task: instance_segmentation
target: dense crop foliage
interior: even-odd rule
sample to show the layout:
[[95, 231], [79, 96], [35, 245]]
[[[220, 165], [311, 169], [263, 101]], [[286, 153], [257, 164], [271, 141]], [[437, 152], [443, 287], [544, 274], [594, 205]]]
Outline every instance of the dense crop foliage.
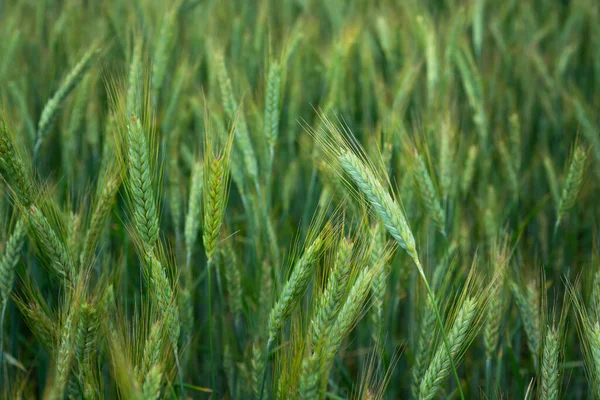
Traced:
[[258, 399], [600, 398], [600, 259], [598, 240], [600, 161], [600, 3], [593, 0], [550, 1], [238, 0], [106, 0], [14, 0], [0, 3], [0, 393], [2, 398], [95, 399], [219, 398]]

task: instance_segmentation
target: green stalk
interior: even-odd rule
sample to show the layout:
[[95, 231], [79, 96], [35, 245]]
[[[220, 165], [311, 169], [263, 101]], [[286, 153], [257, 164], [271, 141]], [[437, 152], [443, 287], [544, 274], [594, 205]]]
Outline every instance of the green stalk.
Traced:
[[429, 284], [425, 275], [422, 267], [418, 261], [417, 263], [417, 267], [427, 291], [431, 302], [435, 312], [437, 321], [442, 333], [442, 337], [445, 348], [448, 355], [454, 377], [456, 381], [461, 400], [465, 400], [464, 394], [462, 390], [461, 384], [448, 341], [446, 335], [445, 330], [435, 297], [433, 292]]
[[212, 320], [212, 275], [211, 271], [212, 267], [212, 263], [210, 259], [207, 262], [207, 269], [208, 277], [207, 275], [208, 295], [208, 320], [209, 342], [210, 359], [211, 381], [211, 386], [214, 392], [216, 391], [215, 378], [215, 367], [214, 356], [213, 343]]

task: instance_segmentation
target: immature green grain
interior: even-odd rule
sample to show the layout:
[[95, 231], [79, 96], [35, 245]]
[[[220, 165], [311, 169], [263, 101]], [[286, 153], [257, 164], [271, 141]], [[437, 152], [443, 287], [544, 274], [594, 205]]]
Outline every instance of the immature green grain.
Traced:
[[560, 374], [559, 356], [560, 348], [559, 332], [557, 328], [553, 326], [548, 328], [544, 343], [544, 348], [542, 356], [540, 399], [545, 400], [555, 400], [559, 398]]
[[[447, 336], [451, 351], [451, 357], [454, 359], [459, 356], [465, 344], [468, 340], [469, 333], [476, 313], [477, 303], [474, 298], [466, 298], [461, 306], [450, 331]], [[443, 383], [450, 373], [450, 360], [444, 348], [439, 346], [421, 382], [420, 387], [419, 398], [425, 400], [434, 398]]]
[[312, 337], [312, 341], [315, 346], [319, 342], [319, 338], [326, 335], [333, 323], [338, 311], [342, 304], [343, 296], [346, 292], [351, 272], [351, 256], [354, 244], [349, 238], [342, 237], [338, 245], [333, 270], [329, 277], [324, 291], [318, 299], [316, 310], [313, 318], [311, 322]]
[[204, 178], [203, 173], [203, 163], [199, 160], [194, 165], [192, 169], [191, 181], [189, 190], [188, 209], [185, 221], [185, 231], [184, 231], [186, 250], [186, 268], [189, 269], [190, 267], [193, 250], [197, 237], [200, 224]]
[[153, 174], [151, 165], [148, 145], [146, 136], [140, 123], [136, 116], [132, 115], [128, 126], [126, 138], [127, 144], [127, 166], [128, 174], [127, 187], [131, 202], [135, 226], [144, 246], [146, 253], [152, 253], [159, 234], [159, 224], [153, 187]]
[[34, 160], [36, 160], [43, 141], [49, 132], [61, 106], [65, 99], [81, 80], [91, 64], [92, 59], [97, 53], [99, 49], [97, 45], [93, 44], [89, 50], [85, 53], [77, 64], [70, 71], [54, 94], [45, 105], [41, 114], [38, 124], [36, 142], [34, 148]]
[[101, 233], [103, 232], [109, 219], [111, 210], [115, 202], [115, 198], [121, 183], [121, 177], [117, 170], [113, 172], [109, 172], [102, 183], [103, 187], [98, 198], [90, 220], [89, 227], [83, 240], [83, 246], [79, 259], [81, 266], [86, 267], [91, 260], [97, 247]]
[[438, 195], [426, 165], [420, 154], [415, 150], [413, 154], [415, 167], [414, 178], [417, 188], [427, 212], [434, 221], [439, 231], [445, 236], [445, 212], [441, 205]]
[[15, 270], [20, 257], [21, 250], [24, 244], [27, 232], [27, 227], [25, 219], [18, 219], [9, 238], [6, 242], [2, 255], [0, 257], [0, 294], [4, 303], [8, 301], [12, 291], [15, 278]]
[[49, 266], [59, 280], [65, 279], [69, 279], [73, 271], [73, 265], [68, 251], [63, 242], [44, 215], [34, 204], [29, 208], [29, 214], [28, 218], [29, 224], [29, 230], [36, 242], [38, 249], [47, 260]]
[[34, 199], [34, 189], [32, 176], [16, 148], [11, 137], [7, 126], [4, 119], [0, 118], [0, 172], [6, 181], [12, 185], [11, 187], [15, 192], [19, 201], [26, 207], [33, 203]]
[[578, 146], [575, 150], [571, 159], [567, 175], [564, 182], [562, 194], [558, 207], [556, 226], [557, 228], [559, 225], [561, 220], [574, 205], [576, 201], [582, 186], [583, 178], [587, 156], [587, 152], [582, 148]]

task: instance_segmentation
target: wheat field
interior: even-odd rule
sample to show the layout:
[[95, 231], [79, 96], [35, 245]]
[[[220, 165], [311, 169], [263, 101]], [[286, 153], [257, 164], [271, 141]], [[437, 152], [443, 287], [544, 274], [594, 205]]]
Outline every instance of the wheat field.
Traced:
[[8, 399], [366, 399], [600, 399], [600, 206], [600, 3], [594, 0], [251, 0], [105, 0], [0, 0], [0, 397]]

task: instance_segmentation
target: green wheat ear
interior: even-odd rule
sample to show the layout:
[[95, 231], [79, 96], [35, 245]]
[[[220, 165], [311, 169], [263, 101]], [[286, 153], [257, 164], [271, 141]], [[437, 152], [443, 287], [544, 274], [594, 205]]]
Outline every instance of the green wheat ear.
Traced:
[[0, 173], [5, 180], [9, 183], [16, 194], [17, 199], [26, 207], [30, 206], [34, 201], [34, 186], [31, 172], [16, 148], [14, 142], [4, 118], [0, 117]]
[[140, 237], [145, 248], [145, 253], [152, 253], [159, 235], [159, 228], [158, 215], [155, 196], [153, 186], [153, 171], [151, 165], [150, 152], [146, 135], [139, 120], [135, 115], [131, 115], [126, 135], [127, 151], [127, 163], [128, 179], [126, 180], [128, 192], [132, 205], [133, 217], [136, 230]]
[[579, 146], [577, 146], [574, 151], [571, 159], [566, 177], [564, 182], [563, 189], [558, 208], [556, 223], [555, 226], [557, 229], [562, 219], [570, 209], [574, 206], [582, 186], [587, 156], [587, 152]]
[[203, 195], [203, 241], [207, 258], [210, 262], [215, 251], [217, 239], [219, 235], [224, 216], [227, 203], [229, 187], [229, 176], [231, 161], [231, 151], [233, 139], [232, 131], [223, 145], [219, 146], [217, 139], [211, 136], [211, 132], [207, 129], [205, 143]]
[[[476, 314], [477, 303], [475, 299], [471, 298], [467, 298], [462, 304], [456, 317], [448, 334], [448, 342], [450, 346], [452, 358], [456, 358], [460, 353], [468, 337], [474, 319]], [[445, 351], [441, 345], [433, 357], [432, 361], [420, 384], [419, 399], [430, 399], [434, 398], [442, 383], [446, 379], [450, 373], [450, 360], [449, 356]]]
[[12, 292], [16, 267], [20, 257], [21, 250], [25, 241], [27, 233], [27, 227], [25, 219], [18, 219], [6, 244], [4, 250], [0, 258], [0, 294], [4, 303], [8, 301]]
[[59, 109], [67, 97], [82, 79], [86, 71], [88, 70], [95, 55], [97, 55], [100, 49], [98, 44], [94, 43], [86, 53], [81, 58], [77, 64], [70, 71], [54, 94], [48, 101], [44, 107], [39, 120], [38, 125], [36, 142], [34, 148], [34, 160], [36, 160], [43, 141], [51, 129], [52, 125], [58, 114]]

